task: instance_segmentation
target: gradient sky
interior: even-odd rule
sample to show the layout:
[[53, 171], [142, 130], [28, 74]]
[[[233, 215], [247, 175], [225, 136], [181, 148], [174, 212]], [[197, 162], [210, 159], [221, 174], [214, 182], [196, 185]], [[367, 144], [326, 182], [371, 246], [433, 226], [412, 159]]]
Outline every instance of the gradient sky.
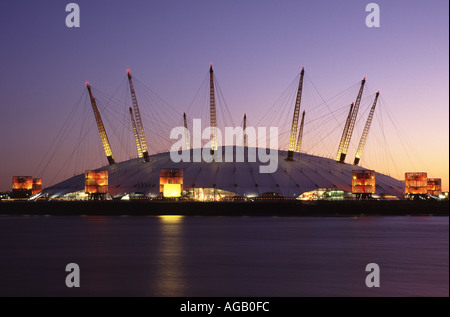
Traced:
[[[357, 82], [366, 74], [372, 90], [381, 89], [384, 103], [407, 138], [407, 146], [396, 141], [392, 131], [388, 129], [385, 135], [398, 169], [393, 170], [373, 163], [375, 168], [402, 179], [401, 173], [409, 171], [426, 171], [430, 177], [441, 177], [446, 191], [449, 183], [449, 5], [447, 0], [421, 1], [377, 1], [381, 10], [381, 28], [367, 28], [365, 7], [370, 1], [287, 1], [245, 0], [209, 1], [185, 0], [159, 1], [91, 0], [75, 1], [81, 8], [81, 27], [69, 29], [65, 25], [65, 5], [71, 1], [52, 0], [40, 1], [2, 0], [0, 4], [0, 58], [3, 74], [0, 80], [1, 112], [0, 119], [0, 190], [10, 190], [12, 175], [29, 175], [44, 177], [44, 186], [50, 186], [48, 179], [54, 179], [55, 169], [49, 168], [44, 175], [32, 175], [85, 88], [84, 83], [88, 79], [93, 86], [112, 95], [123, 79], [127, 68], [170, 105], [182, 112], [192, 100], [212, 62], [235, 122], [239, 123], [243, 111], [256, 123], [295, 78], [303, 64], [325, 100]], [[367, 153], [381, 152], [375, 146], [375, 134]], [[75, 146], [69, 142], [60, 149], [68, 153]], [[338, 141], [341, 130], [332, 137]], [[95, 146], [102, 147], [96, 135]], [[352, 140], [357, 143], [359, 135]], [[336, 153], [321, 153], [332, 156]]]

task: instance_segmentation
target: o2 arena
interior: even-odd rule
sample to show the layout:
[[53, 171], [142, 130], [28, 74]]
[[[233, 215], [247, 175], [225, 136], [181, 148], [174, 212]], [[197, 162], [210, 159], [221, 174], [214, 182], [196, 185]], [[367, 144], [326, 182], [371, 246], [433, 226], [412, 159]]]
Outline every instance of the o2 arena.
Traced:
[[[243, 139], [235, 145], [220, 145], [217, 138], [216, 90], [212, 65], [209, 71], [209, 107], [210, 141], [206, 150], [214, 155], [228, 156], [228, 160], [214, 160], [210, 162], [194, 159], [200, 149], [190, 146], [192, 131], [189, 131], [184, 113], [184, 132], [181, 152], [187, 160], [175, 162], [170, 151], [150, 155], [131, 74], [128, 69], [128, 81], [132, 104], [129, 109], [134, 139], [138, 157], [119, 162], [115, 161], [109, 140], [94, 95], [88, 82], [87, 87], [92, 108], [108, 165], [79, 174], [42, 190], [31, 198], [40, 198], [70, 200], [99, 199], [160, 199], [169, 198], [178, 200], [215, 201], [235, 199], [309, 199], [326, 197], [340, 199], [375, 196], [380, 199], [403, 199], [405, 190], [404, 182], [384, 174], [359, 166], [371, 124], [379, 93], [375, 95], [363, 130], [354, 161], [350, 164], [345, 162], [352, 134], [355, 126], [365, 84], [365, 78], [361, 81], [357, 97], [350, 107], [348, 113], [335, 159], [303, 153], [301, 148], [303, 136], [305, 112], [300, 113], [305, 69], [301, 71], [296, 93], [293, 116], [290, 124], [288, 149], [272, 151], [271, 162], [259, 155], [255, 155], [253, 160], [248, 160], [250, 154], [261, 150], [261, 148], [248, 146], [246, 120], [245, 115], [242, 130]], [[260, 168], [275, 162], [273, 172], [261, 173]], [[244, 159], [240, 158], [238, 153], [244, 153]], [[271, 149], [263, 149], [268, 154]]]

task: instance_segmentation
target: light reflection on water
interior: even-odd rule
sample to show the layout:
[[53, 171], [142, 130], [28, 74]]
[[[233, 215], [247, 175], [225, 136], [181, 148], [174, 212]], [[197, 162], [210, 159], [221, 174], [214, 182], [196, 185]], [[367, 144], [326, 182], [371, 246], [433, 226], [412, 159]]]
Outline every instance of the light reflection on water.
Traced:
[[183, 216], [175, 215], [165, 215], [163, 216], [158, 216], [160, 223], [159, 229], [161, 237], [160, 240], [156, 255], [158, 263], [156, 274], [157, 278], [155, 282], [156, 286], [156, 293], [162, 296], [184, 296], [184, 278], [185, 274], [183, 271], [182, 260], [183, 256], [182, 233], [183, 225], [182, 227]]
[[[6, 216], [0, 217], [0, 296], [449, 296], [449, 248], [448, 217], [351, 217], [347, 218], [293, 217], [185, 217], [172, 215], [155, 217], [72, 217]], [[81, 271], [81, 286], [78, 290], [65, 288], [65, 265], [72, 262], [79, 263]], [[381, 289], [368, 289], [365, 285], [365, 265], [372, 262], [379, 263], [381, 271]]]

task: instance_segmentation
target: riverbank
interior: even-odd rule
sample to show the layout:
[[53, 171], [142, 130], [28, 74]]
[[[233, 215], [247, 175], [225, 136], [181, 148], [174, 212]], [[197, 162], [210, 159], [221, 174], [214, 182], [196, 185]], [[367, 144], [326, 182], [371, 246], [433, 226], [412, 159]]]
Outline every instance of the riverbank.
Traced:
[[31, 202], [27, 201], [2, 201], [0, 205], [0, 215], [98, 215], [110, 216], [131, 215], [135, 216], [158, 215], [227, 216], [358, 216], [362, 215], [373, 216], [384, 216], [388, 215], [395, 216], [419, 216], [426, 215], [449, 216], [449, 201], [317, 201], [313, 202], [291, 201], [249, 202], [182, 202], [160, 201], [38, 201]]

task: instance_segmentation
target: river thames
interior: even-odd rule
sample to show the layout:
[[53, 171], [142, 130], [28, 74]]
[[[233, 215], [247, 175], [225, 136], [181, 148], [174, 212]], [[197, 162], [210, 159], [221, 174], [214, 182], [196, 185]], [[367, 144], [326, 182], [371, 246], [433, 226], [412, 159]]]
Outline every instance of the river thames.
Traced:
[[[237, 296], [254, 297], [259, 296], [282, 297], [327, 296], [449, 296], [449, 218], [445, 216], [331, 217], [264, 217], [146, 216], [0, 216], [0, 296], [145, 296], [154, 297]], [[380, 269], [380, 288], [367, 288], [365, 281], [368, 274], [365, 270], [367, 263], [377, 263]], [[80, 269], [80, 288], [68, 288], [65, 283], [68, 274], [65, 270], [67, 263], [77, 263]]]

